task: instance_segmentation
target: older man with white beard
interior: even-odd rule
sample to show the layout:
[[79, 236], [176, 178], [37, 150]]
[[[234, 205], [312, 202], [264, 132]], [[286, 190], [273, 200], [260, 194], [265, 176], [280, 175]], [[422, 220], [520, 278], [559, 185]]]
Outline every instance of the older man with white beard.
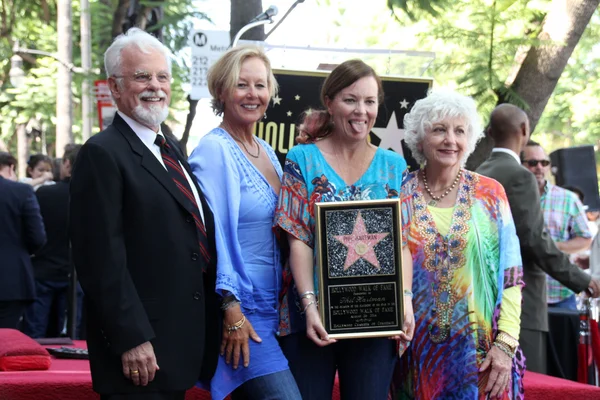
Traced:
[[214, 289], [216, 255], [213, 216], [177, 144], [162, 134], [159, 126], [167, 117], [171, 91], [171, 70], [170, 53], [156, 38], [134, 27], [117, 38], [105, 53], [105, 63], [110, 89], [118, 109], [113, 122], [107, 129], [87, 141], [79, 152], [71, 182], [70, 225], [73, 258], [87, 302], [88, 344], [94, 390], [101, 394], [102, 400], [137, 399], [184, 399], [186, 389], [192, 387], [199, 378], [210, 379], [216, 365], [219, 345], [216, 295]]

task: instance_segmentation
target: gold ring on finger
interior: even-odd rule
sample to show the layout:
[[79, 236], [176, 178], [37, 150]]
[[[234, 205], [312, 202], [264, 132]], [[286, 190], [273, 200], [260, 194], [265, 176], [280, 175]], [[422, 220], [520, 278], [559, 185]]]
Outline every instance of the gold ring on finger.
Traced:
[[130, 370], [131, 374], [139, 374], [139, 370], [131, 370], [131, 372]]

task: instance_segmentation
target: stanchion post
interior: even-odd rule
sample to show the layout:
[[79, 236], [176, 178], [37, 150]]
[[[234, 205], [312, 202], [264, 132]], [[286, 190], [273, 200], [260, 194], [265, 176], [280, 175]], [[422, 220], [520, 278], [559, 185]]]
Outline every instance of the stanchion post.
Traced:
[[76, 271], [73, 265], [71, 269], [69, 290], [68, 294], [69, 300], [69, 305], [67, 319], [67, 336], [73, 339], [78, 339], [77, 334], [77, 324], [78, 306], [77, 283], [78, 283]]

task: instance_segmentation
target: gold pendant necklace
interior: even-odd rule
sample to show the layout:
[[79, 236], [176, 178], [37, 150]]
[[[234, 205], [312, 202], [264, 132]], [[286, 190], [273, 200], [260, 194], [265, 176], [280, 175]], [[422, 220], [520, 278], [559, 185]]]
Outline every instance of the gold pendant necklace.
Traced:
[[258, 150], [256, 155], [252, 154], [248, 149], [245, 143], [242, 141], [235, 135], [229, 130], [228, 130], [226, 125], [223, 123], [221, 123], [220, 127], [230, 135], [236, 142], [240, 143], [247, 154], [252, 157], [256, 159], [260, 158], [261, 150], [261, 146], [257, 141], [253, 134], [252, 136], [253, 141], [257, 146]]
[[231, 135], [235, 141], [236, 141], [241, 144], [244, 149], [248, 155], [256, 159], [257, 159], [260, 157], [261, 151], [261, 147], [259, 143], [253, 138], [254, 143], [257, 145], [258, 149], [258, 151], [256, 155], [250, 153], [244, 142], [243, 142], [236, 137], [232, 135]]

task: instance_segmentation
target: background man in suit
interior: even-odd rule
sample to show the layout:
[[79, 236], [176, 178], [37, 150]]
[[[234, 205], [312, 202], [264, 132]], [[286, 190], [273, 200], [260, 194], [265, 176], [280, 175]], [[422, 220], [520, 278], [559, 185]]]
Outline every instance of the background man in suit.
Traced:
[[527, 369], [535, 372], [546, 373], [546, 349], [548, 326], [548, 317], [546, 299], [546, 272], [573, 290], [579, 292], [589, 288], [596, 297], [600, 292], [600, 286], [578, 267], [570, 263], [568, 258], [556, 246], [551, 238], [545, 230], [543, 215], [541, 210], [539, 193], [534, 175], [520, 164], [519, 154], [529, 139], [529, 122], [525, 113], [517, 107], [509, 104], [501, 104], [492, 113], [488, 133], [495, 140], [495, 146], [489, 159], [478, 168], [477, 172], [497, 180], [502, 184], [507, 194], [520, 243], [523, 262], [523, 279], [526, 285], [523, 290], [523, 302], [521, 320], [520, 344], [527, 359]]
[[79, 152], [71, 182], [70, 230], [74, 263], [85, 295], [87, 316], [87, 338], [94, 389], [101, 394], [102, 399], [185, 399], [185, 390], [193, 386], [200, 376], [211, 378], [216, 363], [220, 341], [214, 278], [216, 260], [213, 216], [185, 160], [177, 150], [177, 144], [161, 134], [160, 125], [167, 117], [171, 90], [171, 72], [170, 53], [155, 37], [133, 27], [127, 33], [116, 38], [105, 54], [105, 67], [111, 92], [118, 109], [111, 126], [87, 141]]
[[[570, 191], [552, 184], [546, 180], [546, 176], [550, 170], [550, 161], [543, 148], [537, 142], [529, 141], [523, 151], [523, 165], [533, 173], [536, 179], [539, 190], [542, 210], [544, 217], [546, 230], [555, 243], [557, 248], [568, 255], [589, 249], [592, 240], [592, 236], [589, 230], [583, 205], [576, 194]], [[575, 293], [555, 279], [547, 275], [547, 302], [550, 307], [556, 307], [577, 310]]]
[[0, 320], [0, 328], [9, 328], [16, 329], [26, 307], [35, 297], [35, 289], [34, 278], [30, 255], [42, 246], [46, 240], [46, 236], [37, 200], [32, 187], [29, 185], [16, 182], [17, 178], [15, 172], [16, 159], [10, 153], [0, 152]]
[[[61, 164], [60, 179], [55, 185], [42, 185], [36, 192], [47, 235], [47, 242], [35, 255], [32, 261], [35, 276], [36, 294], [36, 300], [27, 308], [23, 329], [26, 334], [34, 338], [51, 337], [58, 337], [64, 327], [72, 267], [71, 262], [68, 229], [69, 188], [72, 168], [81, 145], [67, 145]], [[53, 321], [49, 320], [50, 316], [55, 317]], [[48, 332], [49, 327], [53, 328]]]

